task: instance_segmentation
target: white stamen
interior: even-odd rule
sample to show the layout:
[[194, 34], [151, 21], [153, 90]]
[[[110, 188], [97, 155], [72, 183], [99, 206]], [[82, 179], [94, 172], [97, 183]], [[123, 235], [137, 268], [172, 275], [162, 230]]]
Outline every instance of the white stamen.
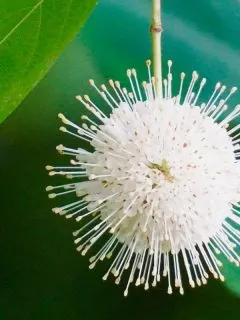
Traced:
[[179, 90], [176, 97], [172, 88], [172, 61], [168, 60], [168, 72], [163, 82], [164, 96], [160, 97], [156, 95], [155, 80], [151, 73], [151, 62], [147, 60], [148, 81], [140, 89], [136, 69], [128, 69], [129, 88], [122, 88], [119, 81], [108, 81], [112, 89], [108, 89], [104, 84], [99, 88], [91, 78], [89, 82], [105, 104], [111, 107], [111, 113], [108, 117], [103, 111], [104, 107], [96, 104], [88, 95], [76, 97], [96, 119], [92, 119], [85, 115], [81, 116], [84, 123], [77, 125], [59, 113], [59, 117], [64, 124], [59, 130], [86, 141], [89, 145], [86, 150], [82, 148], [73, 149], [59, 145], [56, 149], [62, 154], [71, 156], [71, 166], [45, 166], [50, 175], [76, 179], [77, 183], [70, 183], [46, 187], [50, 198], [76, 193], [80, 200], [53, 209], [54, 213], [80, 221], [86, 217], [86, 223], [73, 233], [78, 250], [83, 255], [92, 250], [98, 240], [110, 235], [103, 245], [91, 256], [89, 268], [93, 269], [100, 260], [112, 259], [110, 267], [102, 279], [106, 280], [111, 272], [116, 278], [114, 283], [119, 284], [125, 272], [129, 272], [125, 287], [124, 296], [128, 294], [131, 283], [142, 284], [146, 290], [160, 282], [162, 275], [167, 278], [168, 286], [167, 291], [170, 295], [176, 287], [180, 294], [184, 294], [182, 268], [185, 268], [190, 286], [206, 284], [210, 273], [216, 278], [224, 280], [220, 268], [222, 264], [217, 255], [223, 253], [228, 260], [238, 266], [240, 261], [236, 246], [240, 246], [240, 232], [235, 227], [240, 224], [240, 168], [240, 123], [231, 128], [233, 121], [239, 119], [240, 113], [239, 104], [233, 109], [226, 104], [237, 89], [233, 87], [227, 95], [223, 97], [226, 87], [217, 83], [208, 101], [200, 104], [202, 90], [206, 83], [206, 78], [202, 79], [196, 90], [194, 89], [199, 76], [195, 70], [184, 95], [184, 85], [185, 74], [181, 73]]

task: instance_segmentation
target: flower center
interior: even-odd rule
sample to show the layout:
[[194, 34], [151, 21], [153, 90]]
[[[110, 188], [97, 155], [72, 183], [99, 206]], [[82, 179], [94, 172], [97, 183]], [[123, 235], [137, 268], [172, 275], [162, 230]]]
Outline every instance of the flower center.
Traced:
[[170, 173], [171, 167], [170, 168], [169, 164], [166, 159], [163, 159], [161, 163], [162, 164], [154, 163], [150, 163], [150, 165], [148, 165], [149, 168], [153, 170], [157, 170], [161, 172], [166, 180], [170, 182], [173, 182], [174, 180], [174, 176]]

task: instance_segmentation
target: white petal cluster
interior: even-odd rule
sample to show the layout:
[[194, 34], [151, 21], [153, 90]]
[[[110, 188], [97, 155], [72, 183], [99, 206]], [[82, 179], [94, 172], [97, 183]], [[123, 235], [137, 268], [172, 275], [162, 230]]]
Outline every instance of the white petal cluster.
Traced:
[[203, 78], [195, 90], [199, 75], [195, 72], [183, 98], [185, 74], [181, 74], [180, 88], [177, 96], [173, 98], [171, 86], [172, 78], [170, 67], [167, 79], [164, 82], [164, 95], [161, 99], [155, 92], [154, 80], [150, 73], [150, 67], [148, 62], [149, 83], [143, 83], [143, 90], [140, 90], [136, 70], [127, 71], [132, 92], [130, 93], [117, 82], [110, 81], [111, 93], [103, 84], [100, 90], [91, 79], [90, 83], [102, 97], [111, 109], [109, 117], [87, 96], [77, 97], [93, 115], [91, 119], [87, 116], [82, 117], [86, 122], [79, 126], [59, 114], [64, 124], [73, 127], [73, 131], [61, 126], [61, 130], [88, 142], [92, 152], [80, 148], [73, 149], [62, 146], [56, 147], [61, 153], [72, 156], [71, 167], [47, 167], [51, 175], [66, 175], [69, 179], [74, 179], [72, 183], [53, 187], [46, 187], [48, 191], [56, 189], [61, 191], [48, 195], [52, 198], [74, 192], [78, 195], [77, 201], [52, 210], [69, 218], [74, 217], [78, 221], [86, 219], [85, 224], [78, 230], [74, 232], [75, 242], [83, 255], [94, 248], [96, 241], [100, 243], [106, 234], [110, 235], [104, 244], [90, 259], [90, 268], [106, 258], [112, 258], [111, 265], [104, 277], [105, 280], [111, 272], [116, 278], [115, 283], [119, 283], [124, 271], [129, 269], [129, 276], [124, 295], [128, 294], [129, 285], [133, 282], [137, 285], [143, 284], [146, 290], [151, 285], [155, 286], [164, 275], [168, 280], [168, 293], [172, 293], [173, 286], [177, 287], [182, 295], [183, 289], [181, 269], [185, 267], [189, 282], [192, 287], [206, 283], [210, 272], [216, 278], [224, 279], [220, 269], [221, 263], [216, 255], [222, 253], [232, 262], [239, 266], [239, 259], [234, 247], [240, 242], [240, 232], [235, 228], [240, 222], [240, 176], [239, 161], [240, 151], [239, 124], [231, 128], [230, 123], [240, 115], [239, 105], [228, 113], [226, 102], [235, 91], [235, 87], [222, 99], [226, 88], [218, 83], [207, 103], [198, 104], [200, 94], [206, 82]]

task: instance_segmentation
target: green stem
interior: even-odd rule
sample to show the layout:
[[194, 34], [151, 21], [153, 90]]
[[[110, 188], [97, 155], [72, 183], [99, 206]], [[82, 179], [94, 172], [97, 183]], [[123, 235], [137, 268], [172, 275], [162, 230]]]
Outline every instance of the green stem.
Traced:
[[162, 31], [161, 16], [161, 0], [152, 0], [152, 22], [151, 26], [152, 42], [153, 67], [155, 80], [156, 91], [158, 95], [158, 96], [162, 97], [162, 64], [161, 43], [161, 35]]

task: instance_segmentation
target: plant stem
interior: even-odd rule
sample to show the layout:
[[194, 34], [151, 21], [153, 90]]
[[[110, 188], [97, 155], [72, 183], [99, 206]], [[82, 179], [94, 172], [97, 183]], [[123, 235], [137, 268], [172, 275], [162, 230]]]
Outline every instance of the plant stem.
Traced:
[[161, 44], [161, 35], [162, 31], [161, 16], [161, 0], [152, 0], [152, 21], [150, 30], [152, 35], [152, 47], [153, 63], [153, 67], [155, 80], [156, 92], [158, 96], [162, 97], [162, 65]]

